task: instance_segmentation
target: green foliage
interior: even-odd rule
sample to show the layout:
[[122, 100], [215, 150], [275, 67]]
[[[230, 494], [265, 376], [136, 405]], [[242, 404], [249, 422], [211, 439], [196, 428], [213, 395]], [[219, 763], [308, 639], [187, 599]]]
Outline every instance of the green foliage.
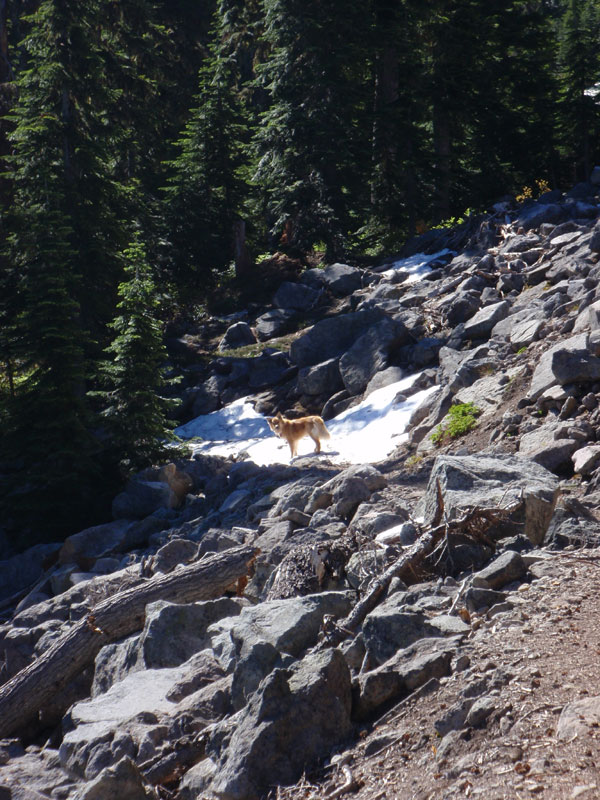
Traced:
[[107, 389], [93, 394], [102, 399], [104, 407], [103, 413], [114, 450], [118, 453], [121, 470], [126, 475], [150, 465], [168, 454], [165, 440], [171, 438], [167, 418], [169, 402], [159, 394], [166, 386], [162, 368], [167, 355], [162, 340], [162, 328], [156, 317], [158, 299], [144, 247], [139, 235], [124, 253], [126, 262], [125, 273], [127, 279], [119, 285], [118, 314], [110, 326], [116, 335], [105, 351], [109, 359], [100, 364], [101, 378]]
[[477, 422], [477, 417], [482, 411], [472, 403], [464, 403], [451, 406], [445, 419], [438, 427], [431, 436], [433, 443], [438, 445], [449, 439], [453, 439], [464, 435], [474, 428]]

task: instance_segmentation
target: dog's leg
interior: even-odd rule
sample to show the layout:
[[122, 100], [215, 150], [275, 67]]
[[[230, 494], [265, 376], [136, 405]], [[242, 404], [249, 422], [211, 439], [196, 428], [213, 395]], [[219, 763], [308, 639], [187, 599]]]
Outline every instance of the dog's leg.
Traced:
[[311, 433], [309, 435], [311, 439], [315, 442], [316, 446], [315, 450], [315, 454], [321, 453], [321, 449], [320, 440], [318, 436], [318, 435]]

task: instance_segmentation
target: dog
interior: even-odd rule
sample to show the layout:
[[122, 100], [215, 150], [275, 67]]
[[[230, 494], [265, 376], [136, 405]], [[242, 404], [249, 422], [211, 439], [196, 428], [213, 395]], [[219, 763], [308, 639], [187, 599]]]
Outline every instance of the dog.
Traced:
[[329, 439], [330, 435], [321, 416], [308, 416], [297, 419], [288, 419], [279, 413], [274, 417], [267, 417], [267, 421], [271, 429], [278, 437], [286, 440], [290, 448], [292, 458], [297, 455], [297, 444], [304, 436], [308, 436], [316, 443], [315, 453], [321, 453], [321, 439]]

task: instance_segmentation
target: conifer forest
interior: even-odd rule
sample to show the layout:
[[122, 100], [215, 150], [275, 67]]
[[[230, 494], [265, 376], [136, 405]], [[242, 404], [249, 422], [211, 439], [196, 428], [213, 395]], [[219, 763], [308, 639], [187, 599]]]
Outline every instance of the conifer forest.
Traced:
[[156, 461], [169, 431], [171, 386], [164, 340], [167, 326], [210, 310], [231, 313], [236, 299], [251, 303], [275, 252], [308, 266], [334, 262], [361, 263], [398, 251], [410, 236], [484, 211], [505, 195], [534, 195], [585, 180], [600, 159], [600, 0], [113, 0], [0, 0], [0, 528], [26, 546], [105, 520], [111, 498], [128, 475]]

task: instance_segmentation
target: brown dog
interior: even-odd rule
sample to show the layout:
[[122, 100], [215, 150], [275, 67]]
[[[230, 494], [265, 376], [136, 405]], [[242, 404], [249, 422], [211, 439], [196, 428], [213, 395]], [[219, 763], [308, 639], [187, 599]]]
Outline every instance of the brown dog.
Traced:
[[290, 448], [292, 458], [296, 456], [297, 452], [297, 444], [299, 440], [306, 436], [312, 438], [316, 445], [315, 453], [320, 453], [321, 449], [321, 439], [329, 439], [330, 435], [324, 423], [323, 419], [319, 416], [308, 416], [293, 420], [284, 417], [279, 413], [274, 417], [267, 417], [267, 421], [272, 431], [279, 437], [286, 440]]

